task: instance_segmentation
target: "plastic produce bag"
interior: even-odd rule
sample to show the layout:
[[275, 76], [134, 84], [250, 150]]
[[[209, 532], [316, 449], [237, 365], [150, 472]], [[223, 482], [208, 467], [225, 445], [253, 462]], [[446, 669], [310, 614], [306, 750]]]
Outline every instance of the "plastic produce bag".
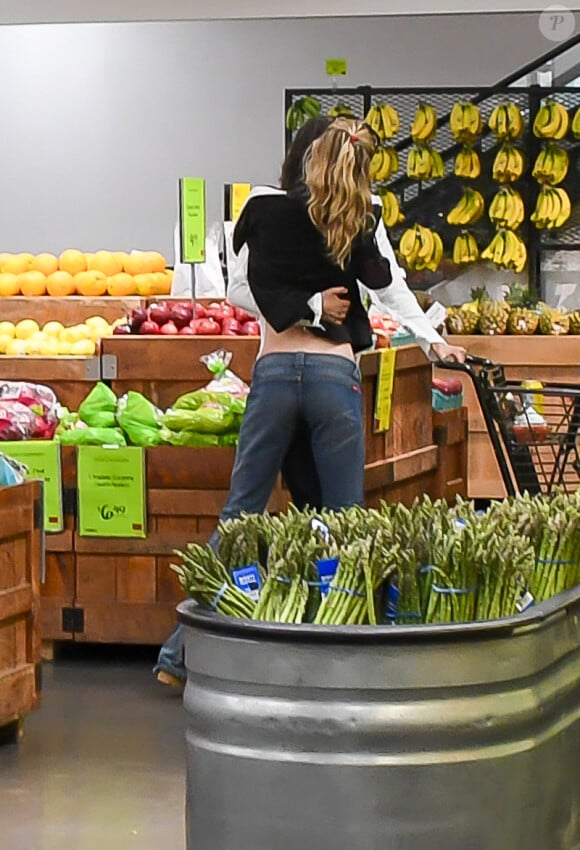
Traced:
[[[220, 299], [225, 298], [225, 282], [220, 258], [221, 224], [215, 223], [208, 228], [206, 239], [206, 258], [204, 262], [197, 265], [195, 271], [195, 298], [213, 298]], [[174, 238], [175, 260], [171, 295], [175, 297], [191, 297], [191, 266], [181, 264], [181, 236], [179, 224], [175, 228]]]
[[190, 431], [179, 431], [175, 432], [165, 427], [161, 429], [161, 435], [163, 442], [173, 446], [199, 448], [218, 447], [220, 438], [217, 435], [197, 433]]
[[35, 414], [31, 408], [17, 401], [8, 401], [0, 399], [0, 441], [7, 441], [26, 440], [33, 439], [36, 434], [42, 432], [44, 425], [44, 420]]
[[236, 398], [245, 398], [249, 393], [250, 387], [228, 368], [232, 360], [233, 354], [224, 350], [217, 350], [207, 355], [203, 355], [200, 360], [214, 376], [214, 377], [204, 389], [209, 392], [216, 393], [227, 393]]
[[0, 402], [15, 402], [23, 405], [30, 409], [36, 416], [36, 429], [30, 438], [43, 439], [51, 439], [57, 426], [59, 405], [55, 394], [50, 388], [42, 385], [25, 382], [4, 381], [0, 383]]
[[62, 445], [85, 446], [110, 446], [123, 447], [127, 445], [125, 438], [121, 430], [117, 428], [95, 427], [82, 428], [65, 431], [56, 438]]
[[117, 422], [131, 443], [136, 446], [153, 446], [161, 444], [162, 440], [160, 434], [161, 414], [147, 398], [138, 392], [130, 391], [119, 400], [117, 411]]
[[27, 470], [26, 466], [11, 458], [1, 453], [0, 454], [0, 487], [17, 485], [23, 483], [26, 477]]
[[203, 434], [218, 435], [232, 431], [236, 422], [235, 415], [230, 410], [228, 406], [213, 402], [208, 402], [203, 404], [195, 410], [168, 410], [162, 419], [165, 427], [174, 432], [189, 431]]
[[90, 427], [99, 428], [115, 428], [116, 422], [117, 398], [110, 388], [101, 382], [98, 382], [85, 399], [80, 406], [78, 411], [80, 419]]

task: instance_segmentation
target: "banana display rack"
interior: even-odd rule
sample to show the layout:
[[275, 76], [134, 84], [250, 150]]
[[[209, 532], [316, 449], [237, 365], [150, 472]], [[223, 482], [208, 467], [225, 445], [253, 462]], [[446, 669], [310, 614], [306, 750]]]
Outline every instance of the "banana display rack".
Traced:
[[472, 380], [508, 496], [528, 492], [532, 494], [549, 494], [558, 489], [570, 493], [580, 488], [580, 385], [537, 384], [534, 388], [518, 382], [506, 380], [504, 367], [482, 358], [468, 356], [465, 365], [445, 361], [437, 363], [438, 367], [466, 373]]
[[[523, 87], [505, 84], [482, 89], [462, 87], [432, 88], [387, 88], [377, 87], [288, 89], [285, 93], [286, 147], [290, 145], [299, 126], [315, 113], [331, 116], [348, 115], [363, 119], [381, 112], [382, 150], [374, 177], [374, 188], [383, 199], [385, 225], [394, 244], [399, 244], [405, 231], [427, 229], [437, 234], [443, 242], [443, 259], [465, 254], [470, 262], [479, 258], [497, 260], [493, 248], [506, 237], [526, 247], [512, 252], [515, 262], [502, 266], [518, 271], [527, 266], [530, 287], [542, 294], [542, 255], [547, 251], [580, 251], [580, 90], [566, 87]], [[480, 120], [464, 137], [456, 128], [464, 104], [475, 104]], [[415, 288], [431, 287], [444, 277], [445, 268], [436, 250], [431, 257], [438, 261], [436, 272], [426, 264], [427, 277], [416, 281]], [[473, 197], [473, 215], [454, 217]], [[416, 119], [422, 110], [426, 114], [424, 123]], [[518, 118], [515, 128], [511, 112]], [[509, 126], [502, 131], [502, 121]]]

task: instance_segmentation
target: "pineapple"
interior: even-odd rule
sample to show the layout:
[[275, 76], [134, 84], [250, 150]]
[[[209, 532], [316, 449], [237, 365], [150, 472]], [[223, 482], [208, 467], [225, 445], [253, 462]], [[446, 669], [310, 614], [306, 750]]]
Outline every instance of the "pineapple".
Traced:
[[538, 327], [541, 312], [537, 309], [538, 301], [537, 295], [529, 287], [523, 288], [517, 281], [510, 286], [506, 300], [511, 309], [508, 321], [508, 330], [510, 334], [517, 335], [533, 335], [536, 331]]
[[570, 328], [570, 317], [559, 311], [548, 307], [541, 315], [539, 321], [539, 330], [542, 335], [563, 335], [568, 333]]
[[479, 316], [477, 312], [464, 306], [448, 308], [446, 323], [447, 331], [451, 334], [464, 334], [468, 335], [476, 333], [479, 321]]
[[576, 310], [568, 315], [569, 321], [570, 323], [569, 332], [576, 335], [580, 334], [580, 310]]

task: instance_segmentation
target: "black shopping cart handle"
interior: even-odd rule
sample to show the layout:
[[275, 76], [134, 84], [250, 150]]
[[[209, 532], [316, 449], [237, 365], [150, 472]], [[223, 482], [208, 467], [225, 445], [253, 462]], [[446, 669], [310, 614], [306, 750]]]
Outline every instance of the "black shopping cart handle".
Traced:
[[466, 357], [465, 363], [461, 363], [451, 360], [437, 360], [434, 365], [439, 368], [470, 373], [472, 372], [471, 366], [476, 366], [488, 369], [492, 369], [496, 367], [496, 364], [491, 360], [473, 355], [468, 354]]

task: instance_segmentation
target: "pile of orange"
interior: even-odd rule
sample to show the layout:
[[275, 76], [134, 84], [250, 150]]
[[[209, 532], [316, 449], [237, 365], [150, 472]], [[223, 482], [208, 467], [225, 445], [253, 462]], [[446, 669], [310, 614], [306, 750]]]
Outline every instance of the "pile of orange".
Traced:
[[141, 252], [133, 253], [102, 251], [87, 254], [70, 248], [59, 256], [47, 253], [36, 255], [26, 253], [14, 254], [0, 253], [0, 297], [15, 296], [44, 296], [63, 297], [73, 295], [92, 297], [110, 296], [121, 297], [136, 295], [144, 297], [170, 295], [173, 272], [167, 269], [167, 261], [159, 252]]

